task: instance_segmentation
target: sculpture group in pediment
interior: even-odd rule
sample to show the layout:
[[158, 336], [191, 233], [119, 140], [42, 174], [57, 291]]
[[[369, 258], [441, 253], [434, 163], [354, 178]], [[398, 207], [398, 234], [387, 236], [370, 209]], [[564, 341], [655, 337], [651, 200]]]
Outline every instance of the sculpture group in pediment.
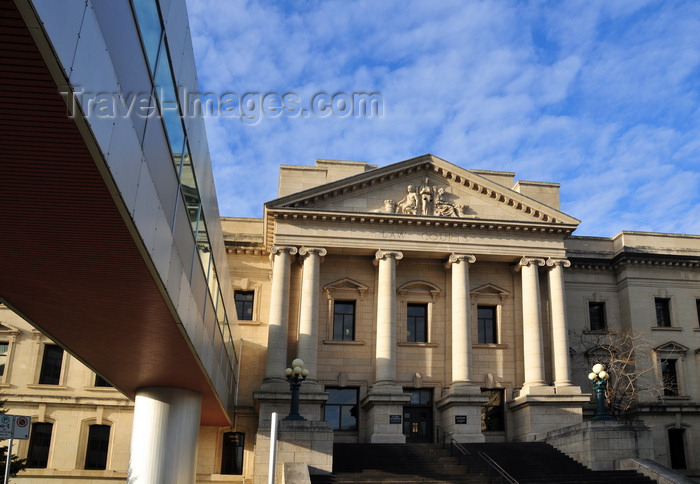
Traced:
[[403, 199], [396, 203], [392, 200], [385, 200], [382, 212], [415, 215], [439, 216], [452, 217], [460, 217], [460, 212], [464, 213], [466, 206], [462, 205], [457, 205], [450, 202], [444, 188], [431, 185], [429, 178], [425, 178], [422, 185], [419, 188], [412, 185], [407, 185], [407, 192]]

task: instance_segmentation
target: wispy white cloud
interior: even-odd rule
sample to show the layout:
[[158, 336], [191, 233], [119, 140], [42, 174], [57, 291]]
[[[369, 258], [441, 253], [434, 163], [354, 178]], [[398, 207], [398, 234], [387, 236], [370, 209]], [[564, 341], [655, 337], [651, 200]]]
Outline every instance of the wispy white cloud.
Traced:
[[383, 118], [328, 117], [264, 118], [250, 126], [235, 118], [208, 118], [207, 129], [222, 215], [261, 216], [263, 203], [276, 197], [279, 164], [312, 164], [316, 158], [356, 159], [382, 165], [430, 152], [464, 167], [515, 171], [520, 179], [561, 182], [562, 209], [582, 221], [578, 234], [611, 236], [622, 230], [700, 233], [700, 105], [700, 4], [693, 2], [572, 0], [563, 3], [482, 1], [459, 2], [337, 1], [302, 3], [255, 1], [199, 0], [188, 5], [201, 89], [212, 92], [296, 92], [307, 103], [317, 92], [380, 92], [385, 102]]

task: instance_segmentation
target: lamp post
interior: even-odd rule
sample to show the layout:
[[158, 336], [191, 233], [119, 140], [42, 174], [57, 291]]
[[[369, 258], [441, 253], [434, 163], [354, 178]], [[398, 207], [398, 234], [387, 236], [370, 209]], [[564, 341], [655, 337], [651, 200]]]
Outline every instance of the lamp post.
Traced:
[[287, 380], [290, 384], [290, 389], [292, 393], [290, 408], [290, 414], [283, 420], [307, 420], [299, 414], [299, 394], [302, 380], [303, 382], [309, 374], [308, 370], [303, 368], [304, 364], [302, 360], [297, 358], [292, 363], [292, 367], [285, 370], [285, 373]]
[[593, 366], [592, 371], [588, 376], [589, 380], [591, 380], [596, 395], [597, 403], [596, 414], [593, 420], [609, 420], [614, 418], [607, 414], [605, 407], [605, 391], [609, 377], [609, 375], [602, 364], [599, 363]]

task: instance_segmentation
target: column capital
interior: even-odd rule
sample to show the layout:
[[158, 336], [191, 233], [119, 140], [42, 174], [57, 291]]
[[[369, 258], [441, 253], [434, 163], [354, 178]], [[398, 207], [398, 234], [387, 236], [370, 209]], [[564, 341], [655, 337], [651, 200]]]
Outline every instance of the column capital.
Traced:
[[269, 250], [270, 252], [270, 259], [274, 255], [280, 254], [284, 252], [288, 253], [290, 255], [296, 255], [298, 252], [297, 248], [292, 246], [271, 246]]
[[445, 264], [445, 269], [450, 269], [453, 264], [461, 262], [466, 262], [468, 266], [468, 264], [472, 264], [476, 262], [476, 258], [474, 255], [460, 254], [452, 253], [449, 257]]
[[553, 268], [557, 266], [562, 266], [560, 267], [566, 268], [571, 266], [571, 262], [570, 261], [566, 259], [556, 258], [547, 258], [546, 263], [547, 266]]
[[375, 262], [387, 258], [392, 258], [397, 261], [403, 258], [403, 253], [398, 251], [390, 251], [379, 249], [375, 254]]
[[320, 257], [323, 257], [327, 255], [327, 251], [325, 248], [307, 247], [302, 246], [298, 251], [299, 255], [303, 257], [308, 256], [306, 255], [316, 254]]
[[541, 258], [534, 258], [523, 256], [518, 262], [515, 268], [516, 271], [521, 269], [522, 267], [526, 267], [531, 265], [535, 265], [540, 267], [545, 266], [545, 260]]

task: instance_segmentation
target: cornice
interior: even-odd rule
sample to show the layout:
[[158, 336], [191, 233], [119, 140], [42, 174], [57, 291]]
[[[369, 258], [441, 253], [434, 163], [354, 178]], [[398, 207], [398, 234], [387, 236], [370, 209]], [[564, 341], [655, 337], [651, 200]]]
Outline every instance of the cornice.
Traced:
[[664, 254], [632, 253], [624, 252], [608, 259], [604, 258], [585, 258], [569, 257], [568, 259], [572, 265], [572, 269], [589, 270], [620, 270], [630, 266], [653, 266], [675, 268], [700, 268], [700, 259], [694, 257]]
[[543, 233], [569, 235], [576, 229], [576, 225], [548, 222], [509, 221], [471, 218], [454, 218], [397, 214], [377, 213], [339, 212], [290, 209], [268, 209], [268, 218], [275, 220], [296, 220], [316, 222], [345, 223], [371, 224], [382, 225], [446, 228], [533, 233]]

